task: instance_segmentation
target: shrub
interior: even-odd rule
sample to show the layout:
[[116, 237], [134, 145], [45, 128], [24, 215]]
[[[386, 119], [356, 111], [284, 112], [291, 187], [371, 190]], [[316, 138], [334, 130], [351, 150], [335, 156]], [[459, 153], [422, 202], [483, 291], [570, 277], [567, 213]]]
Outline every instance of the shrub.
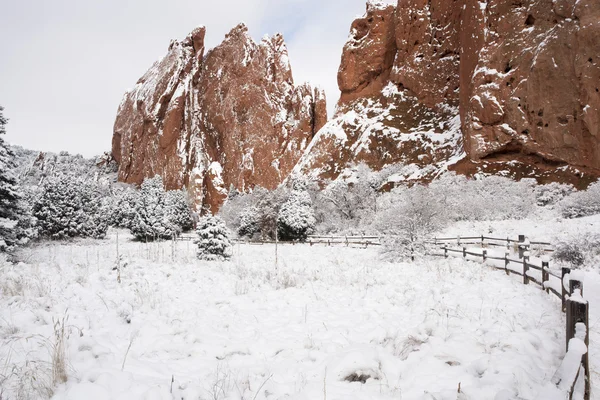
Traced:
[[587, 264], [591, 264], [600, 254], [600, 235], [587, 235], [585, 236], [578, 236], [562, 241], [558, 244], [554, 253], [553, 254], [553, 259], [557, 261], [569, 264], [575, 268], [579, 268]]
[[426, 187], [418, 185], [411, 188], [399, 188], [384, 196], [379, 213], [374, 224], [378, 231], [386, 234], [387, 238], [382, 249], [383, 254], [389, 259], [406, 259], [424, 251], [424, 242], [430, 234], [444, 227], [449, 221], [445, 207], [440, 200]]
[[288, 200], [282, 205], [278, 215], [278, 232], [280, 240], [305, 240], [309, 234], [314, 231], [315, 223], [315, 219], [310, 196], [306, 191], [300, 190], [295, 190], [290, 193]]
[[197, 257], [202, 260], [212, 261], [229, 259], [232, 254], [232, 247], [229, 237], [229, 233], [224, 223], [221, 218], [212, 216], [200, 218], [197, 229], [198, 238], [195, 242], [198, 246]]
[[564, 184], [555, 182], [548, 184], [535, 186], [535, 190], [536, 202], [538, 206], [547, 206], [556, 204], [569, 195], [573, 192], [574, 188], [572, 185]]
[[93, 183], [71, 176], [64, 175], [57, 178], [48, 179], [44, 184], [40, 195], [33, 204], [33, 214], [38, 221], [39, 235], [55, 239], [63, 239], [71, 237], [83, 237], [102, 238], [106, 235], [110, 213], [108, 205], [98, 186]]
[[134, 216], [130, 224], [130, 231], [137, 240], [141, 240], [150, 241], [160, 239], [171, 239], [175, 236], [178, 236], [182, 231], [191, 229], [193, 222], [190, 210], [187, 204], [186, 197], [183, 191], [165, 192], [162, 179], [159, 175], [144, 180], [137, 195], [134, 210]]
[[600, 182], [597, 182], [589, 186], [587, 190], [575, 192], [561, 201], [560, 206], [563, 217], [568, 218], [575, 218], [593, 215], [600, 213]]

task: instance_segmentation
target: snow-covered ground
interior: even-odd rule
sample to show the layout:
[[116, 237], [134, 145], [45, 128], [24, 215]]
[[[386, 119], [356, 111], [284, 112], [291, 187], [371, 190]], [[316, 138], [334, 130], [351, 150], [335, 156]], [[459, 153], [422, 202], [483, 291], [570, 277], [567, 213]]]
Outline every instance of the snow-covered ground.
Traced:
[[[135, 243], [121, 230], [118, 249], [123, 261], [118, 283], [116, 231], [105, 241], [81, 241], [69, 244], [49, 243], [22, 251], [23, 264], [0, 263], [0, 399], [44, 398], [53, 384], [52, 358], [64, 343], [67, 381], [54, 390], [54, 399], [308, 399], [375, 399], [480, 400], [535, 399], [557, 370], [564, 353], [564, 319], [558, 299], [541, 291], [536, 285], [523, 286], [519, 277], [458, 258], [418, 260], [414, 263], [391, 263], [380, 261], [376, 249], [295, 245], [279, 245], [276, 265], [274, 245], [236, 245], [231, 262], [196, 261], [194, 245], [188, 242], [148, 244]], [[600, 357], [597, 330], [600, 313], [600, 279], [597, 270], [588, 270], [585, 279], [585, 295], [591, 302], [591, 347], [592, 383], [597, 382]], [[562, 221], [550, 220], [494, 223], [494, 237], [526, 233], [537, 239], [553, 239], [566, 228]], [[444, 234], [488, 233], [488, 223], [455, 225]], [[592, 218], [574, 222], [597, 230], [600, 219]], [[53, 378], [60, 381], [60, 367]]]

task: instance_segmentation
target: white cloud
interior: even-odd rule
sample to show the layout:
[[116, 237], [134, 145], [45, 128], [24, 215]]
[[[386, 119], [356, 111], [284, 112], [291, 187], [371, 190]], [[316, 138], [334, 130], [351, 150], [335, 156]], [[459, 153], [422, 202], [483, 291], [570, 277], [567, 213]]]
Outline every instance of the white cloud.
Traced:
[[197, 25], [207, 25], [207, 46], [214, 47], [232, 27], [243, 21], [249, 26], [250, 32], [255, 38], [281, 31], [286, 35], [294, 75], [297, 82], [309, 81], [326, 89], [330, 105], [334, 104], [339, 96], [336, 77], [342, 48], [354, 17], [364, 12], [365, 0], [224, 0], [213, 2], [202, 0], [175, 0], [168, 2], [156, 0], [104, 0], [100, 2], [73, 0], [32, 0], [10, 2], [4, 5], [0, 18], [0, 58], [0, 103], [6, 107], [5, 115], [10, 118], [7, 141], [30, 148], [51, 151], [68, 150], [89, 156], [110, 150], [113, 123], [118, 105], [125, 90], [133, 85], [152, 63], [166, 52], [170, 39], [184, 37]]

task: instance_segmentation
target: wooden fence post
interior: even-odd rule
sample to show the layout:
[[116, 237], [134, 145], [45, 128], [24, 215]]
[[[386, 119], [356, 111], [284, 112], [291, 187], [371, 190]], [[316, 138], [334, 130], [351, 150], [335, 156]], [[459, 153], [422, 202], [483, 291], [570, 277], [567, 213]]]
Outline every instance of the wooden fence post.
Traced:
[[484, 249], [482, 252], [483, 262], [485, 262], [487, 258], [487, 250]]
[[507, 275], [510, 275], [510, 270], [508, 269], [509, 261], [508, 257], [509, 255], [509, 251], [508, 249], [505, 253], [505, 271]]
[[561, 278], [561, 284], [562, 304], [562, 311], [566, 313], [566, 303], [567, 291], [565, 287], [564, 282], [565, 276], [571, 272], [571, 268], [563, 267], [561, 273], [562, 271]]
[[447, 246], [444, 246], [444, 257], [447, 258], [448, 258], [448, 251]]
[[528, 256], [524, 256], [523, 259], [523, 283], [526, 285], [530, 284], [529, 283], [529, 278], [527, 274], [529, 268], [528, 264], [529, 258]]
[[524, 249], [525, 235], [519, 235], [518, 238], [518, 251], [519, 259], [522, 259], [524, 256]]
[[463, 258], [466, 258], [466, 247], [463, 247]]
[[484, 237], [485, 236], [481, 235], [481, 245], [482, 249], [484, 245]]
[[549, 270], [548, 272], [549, 266], [549, 262], [547, 261], [542, 261], [542, 289], [545, 289], [546, 293], [549, 293], [549, 288], [545, 286], [546, 282], [548, 282], [550, 278], [549, 277]]
[[[585, 335], [584, 342], [588, 350], [582, 357], [581, 361], [585, 374], [585, 386], [584, 399], [589, 400], [591, 391], [589, 360], [589, 303], [586, 301], [578, 301], [569, 299], [566, 302], [566, 324], [566, 346], [568, 352], [568, 345], [570, 340], [575, 337], [577, 331], [576, 326], [580, 323], [585, 326]], [[572, 295], [575, 290], [580, 290], [583, 294], [583, 286], [582, 282], [574, 280], [569, 281], [570, 294]]]

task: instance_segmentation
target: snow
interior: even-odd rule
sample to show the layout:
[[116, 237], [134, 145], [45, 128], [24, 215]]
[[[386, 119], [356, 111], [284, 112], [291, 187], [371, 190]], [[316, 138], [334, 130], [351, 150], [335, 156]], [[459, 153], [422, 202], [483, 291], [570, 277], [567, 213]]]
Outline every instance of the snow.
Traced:
[[[523, 286], [518, 279], [477, 263], [454, 259], [419, 260], [414, 264], [381, 262], [375, 249], [279, 245], [277, 265], [274, 246], [235, 245], [231, 262], [208, 262], [196, 260], [195, 247], [191, 242], [136, 243], [129, 241], [126, 232], [120, 232], [119, 254], [127, 261], [118, 283], [113, 269], [117, 245], [114, 231], [109, 240], [50, 243], [22, 251], [27, 263], [0, 266], [0, 325], [0, 356], [22, 373], [11, 377], [9, 391], [30, 372], [43, 379], [49, 346], [54, 340], [53, 322], [67, 315], [65, 346], [69, 380], [57, 388], [54, 399], [213, 399], [312, 399], [326, 396], [331, 399], [456, 399], [459, 382], [464, 399], [535, 399], [558, 368], [564, 352], [564, 319], [557, 302], [534, 286]], [[345, 381], [352, 375], [367, 376], [365, 383]]]

